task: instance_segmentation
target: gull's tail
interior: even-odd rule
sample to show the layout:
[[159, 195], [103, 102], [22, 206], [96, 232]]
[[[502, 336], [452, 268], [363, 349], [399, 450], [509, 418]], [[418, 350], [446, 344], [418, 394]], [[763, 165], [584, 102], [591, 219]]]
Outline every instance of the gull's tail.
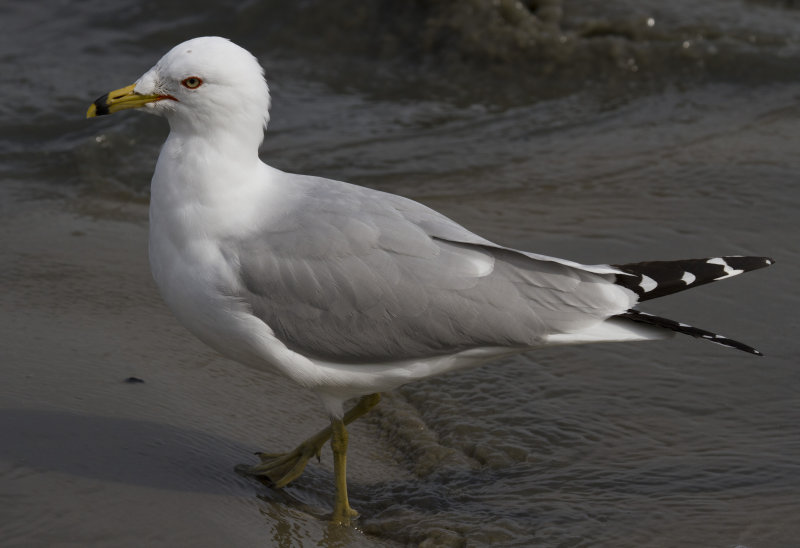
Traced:
[[[775, 262], [767, 257], [752, 257], [728, 256], [714, 258], [671, 261], [656, 261], [626, 264], [614, 266], [626, 274], [617, 275], [615, 283], [637, 293], [640, 302], [660, 297], [771, 265]], [[757, 355], [762, 355], [758, 350], [732, 339], [682, 323], [631, 309], [624, 313], [614, 316], [614, 318], [669, 330], [703, 339]]]

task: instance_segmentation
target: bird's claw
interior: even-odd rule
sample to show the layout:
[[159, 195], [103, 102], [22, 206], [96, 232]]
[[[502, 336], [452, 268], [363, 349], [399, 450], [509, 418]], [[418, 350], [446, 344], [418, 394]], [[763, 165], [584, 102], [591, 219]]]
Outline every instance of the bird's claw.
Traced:
[[316, 456], [319, 462], [321, 455], [322, 446], [305, 442], [289, 453], [275, 453], [255, 452], [261, 462], [255, 465], [240, 465], [236, 467], [237, 472], [250, 476], [267, 479], [274, 488], [283, 488], [301, 475], [311, 457]]

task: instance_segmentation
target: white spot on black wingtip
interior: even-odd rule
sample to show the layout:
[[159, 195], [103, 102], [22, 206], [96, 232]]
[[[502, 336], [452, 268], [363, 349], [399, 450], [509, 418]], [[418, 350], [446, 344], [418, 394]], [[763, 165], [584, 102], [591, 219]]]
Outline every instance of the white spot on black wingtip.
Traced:
[[639, 285], [644, 292], [649, 292], [653, 290], [658, 287], [658, 283], [652, 278], [642, 273], [641, 278]]
[[772, 259], [766, 258], [765, 260], [765, 264], [769, 266], [770, 265], [774, 264], [774, 261]]
[[723, 267], [724, 274], [714, 279], [719, 280], [723, 279], [740, 274], [744, 272], [744, 270], [738, 270], [731, 267], [725, 259], [726, 258], [719, 257], [713, 258], [707, 260], [707, 264], [719, 265]]
[[686, 271], [682, 275], [681, 279], [687, 286], [692, 284], [696, 279], [696, 276], [690, 272]]

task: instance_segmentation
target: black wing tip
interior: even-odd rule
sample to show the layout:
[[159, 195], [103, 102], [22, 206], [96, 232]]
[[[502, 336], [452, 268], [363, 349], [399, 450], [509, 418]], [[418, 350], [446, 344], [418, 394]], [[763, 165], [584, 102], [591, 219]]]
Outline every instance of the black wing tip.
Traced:
[[761, 357], [765, 356], [762, 352], [750, 346], [740, 342], [709, 331], [704, 330], [690, 325], [640, 311], [635, 309], [631, 309], [626, 312], [615, 316], [616, 317], [667, 329], [679, 333], [702, 339], [719, 345], [738, 350]]
[[764, 357], [764, 354], [758, 350], [748, 345], [716, 334], [714, 338], [703, 336], [700, 337], [704, 339], [717, 344], [742, 351], [760, 357]]
[[615, 283], [636, 293], [640, 302], [664, 296], [709, 283], [735, 276], [743, 273], [773, 265], [775, 261], [770, 257], [748, 256], [721, 256], [709, 258], [665, 261], [650, 261], [617, 265], [612, 265], [624, 273], [616, 276]]
[[[765, 267], [772, 266], [775, 262], [774, 258], [763, 256], [764, 257], [754, 256], [725, 256], [717, 258], [727, 262], [731, 267], [740, 269], [745, 272]], [[715, 259], [707, 259], [711, 261]]]

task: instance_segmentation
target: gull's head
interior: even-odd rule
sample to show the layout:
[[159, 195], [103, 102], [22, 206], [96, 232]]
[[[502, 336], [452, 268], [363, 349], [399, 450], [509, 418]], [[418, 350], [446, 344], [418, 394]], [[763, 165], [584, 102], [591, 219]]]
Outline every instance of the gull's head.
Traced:
[[167, 117], [173, 131], [195, 131], [210, 132], [228, 129], [258, 135], [259, 144], [269, 118], [269, 93], [262, 68], [255, 57], [246, 50], [222, 37], [201, 37], [186, 41], [174, 47], [133, 84], [101, 96], [88, 108], [87, 117], [109, 114], [125, 109], [138, 108]]

